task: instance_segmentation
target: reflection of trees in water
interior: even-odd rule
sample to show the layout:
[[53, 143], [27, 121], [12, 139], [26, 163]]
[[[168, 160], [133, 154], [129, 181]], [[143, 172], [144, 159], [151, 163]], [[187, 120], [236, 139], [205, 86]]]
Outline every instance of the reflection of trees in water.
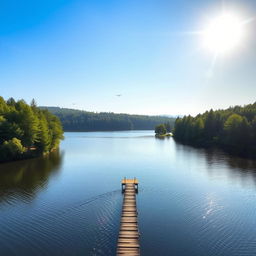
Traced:
[[243, 182], [252, 181], [256, 186], [256, 161], [251, 159], [245, 158], [229, 155], [229, 154], [218, 149], [204, 149], [207, 162], [210, 165], [221, 162], [226, 163], [228, 167], [227, 169], [229, 177], [234, 179], [239, 179], [243, 184]]
[[62, 162], [63, 155], [58, 151], [57, 151], [42, 157], [33, 159], [14, 162], [4, 164], [0, 164], [0, 201], [8, 199], [9, 197], [12, 198], [21, 197], [27, 200], [33, 198], [39, 190], [43, 189], [47, 184], [51, 176], [57, 173], [60, 169]]
[[[226, 163], [227, 167], [226, 169], [230, 178], [250, 179], [256, 184], [256, 160], [238, 157], [229, 154], [225, 152], [220, 149], [215, 148], [208, 149], [200, 148], [182, 144], [175, 141], [175, 147], [177, 152], [183, 156], [184, 158], [188, 158], [188, 154], [197, 158], [204, 158], [206, 162], [207, 166], [206, 171], [210, 172], [211, 175], [214, 175], [214, 173], [218, 167], [216, 167], [216, 164], [224, 164], [223, 166], [224, 168]], [[223, 171], [223, 168], [221, 166], [220, 171]]]
[[256, 161], [251, 159], [243, 158], [230, 155], [229, 154], [222, 151], [223, 150], [215, 149], [205, 149], [204, 151], [206, 156], [207, 162], [210, 164], [214, 162], [223, 161], [228, 164], [230, 168], [235, 169], [237, 169], [241, 171], [248, 172], [256, 174]]

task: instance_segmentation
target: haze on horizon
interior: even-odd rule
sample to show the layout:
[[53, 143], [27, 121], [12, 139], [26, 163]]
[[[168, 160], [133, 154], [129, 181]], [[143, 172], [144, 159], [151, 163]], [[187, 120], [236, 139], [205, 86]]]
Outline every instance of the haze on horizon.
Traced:
[[[24, 99], [29, 102], [34, 97], [39, 105], [72, 108], [90, 111], [158, 115], [196, 114], [212, 108], [216, 109], [252, 103], [256, 100], [255, 72], [256, 60], [256, 19], [256, 2], [252, 0], [230, 0], [226, 1], [200, 0], [191, 1], [187, 0], [175, 1], [158, 0], [124, 1], [111, 0], [107, 1], [59, 0], [51, 1], [12, 0], [0, 3], [0, 95], [6, 98]], [[243, 37], [237, 46], [235, 40], [226, 45], [216, 38], [214, 28], [204, 37], [201, 32], [210, 23], [224, 11], [241, 19]], [[205, 48], [203, 43], [208, 40], [209, 48], [228, 49], [223, 55]]]

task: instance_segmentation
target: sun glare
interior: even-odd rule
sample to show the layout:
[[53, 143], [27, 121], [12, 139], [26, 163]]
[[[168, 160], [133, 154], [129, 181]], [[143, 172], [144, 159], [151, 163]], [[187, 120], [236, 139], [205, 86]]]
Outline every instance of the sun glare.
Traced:
[[205, 47], [217, 54], [223, 54], [229, 52], [241, 44], [244, 34], [242, 22], [239, 18], [233, 15], [229, 14], [223, 14], [216, 18], [211, 21], [203, 32], [203, 42]]

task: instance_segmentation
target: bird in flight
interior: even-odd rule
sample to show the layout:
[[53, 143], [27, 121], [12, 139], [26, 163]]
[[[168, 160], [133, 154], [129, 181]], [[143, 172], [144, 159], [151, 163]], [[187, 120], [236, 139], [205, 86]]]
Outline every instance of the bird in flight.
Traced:
[[118, 94], [115, 96], [120, 97], [122, 96], [122, 94]]

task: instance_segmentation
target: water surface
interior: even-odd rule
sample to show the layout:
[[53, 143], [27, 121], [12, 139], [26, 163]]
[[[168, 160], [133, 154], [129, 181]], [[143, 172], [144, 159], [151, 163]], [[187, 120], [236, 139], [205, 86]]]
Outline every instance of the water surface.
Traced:
[[154, 138], [152, 131], [130, 131], [128, 132], [110, 132], [66, 133], [60, 151], [46, 157], [0, 165], [0, 255], [115, 255], [115, 248], [118, 234], [122, 197], [120, 189], [120, 180], [124, 177], [136, 177], [140, 180], [137, 202], [138, 203], [141, 251], [141, 255], [187, 255], [192, 256], [215, 255], [256, 255], [256, 162], [229, 156], [222, 152], [202, 150], [175, 143], [172, 138], [163, 140]]

